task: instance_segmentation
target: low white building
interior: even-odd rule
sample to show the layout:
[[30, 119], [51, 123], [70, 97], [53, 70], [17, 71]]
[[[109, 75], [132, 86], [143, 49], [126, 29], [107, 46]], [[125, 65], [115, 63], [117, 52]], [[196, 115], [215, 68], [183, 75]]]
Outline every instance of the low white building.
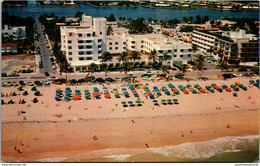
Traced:
[[[136, 51], [144, 53], [149, 53], [154, 49], [158, 52], [157, 56], [161, 56], [166, 52], [171, 58], [167, 62], [168, 65], [173, 65], [173, 61], [183, 61], [184, 63], [192, 57], [193, 53], [191, 44], [182, 42], [162, 34], [144, 34], [140, 35], [134, 34], [129, 34], [128, 29], [124, 28], [114, 28], [112, 35], [107, 36], [107, 24], [105, 18], [92, 18], [92, 17], [83, 15], [79, 26], [61, 26], [61, 50], [65, 51], [67, 59], [76, 72], [79, 71], [86, 70], [89, 64], [93, 63], [100, 64], [101, 56], [106, 50], [112, 54], [119, 54], [125, 51]], [[107, 63], [115, 67], [120, 63], [121, 63], [116, 60]], [[147, 57], [146, 59], [139, 60], [141, 61], [139, 62], [146, 63], [150, 62]], [[138, 63], [139, 61], [135, 61]]]
[[26, 28], [25, 26], [13, 27], [8, 27], [8, 25], [4, 25], [4, 28], [2, 29], [2, 33], [1, 31], [3, 37], [6, 37], [13, 36], [14, 41], [15, 40], [24, 39], [26, 38]]

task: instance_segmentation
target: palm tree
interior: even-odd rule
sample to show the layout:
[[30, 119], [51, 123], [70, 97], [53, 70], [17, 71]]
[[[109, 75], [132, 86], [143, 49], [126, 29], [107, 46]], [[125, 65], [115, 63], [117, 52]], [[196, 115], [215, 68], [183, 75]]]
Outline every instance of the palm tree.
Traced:
[[106, 77], [107, 75], [107, 73], [111, 71], [111, 67], [112, 66], [108, 65], [107, 66], [104, 70], [105, 72]]
[[192, 44], [192, 50], [194, 54], [198, 49], [197, 46], [198, 45]]
[[132, 70], [132, 65], [128, 62], [124, 62], [121, 69], [120, 70], [121, 73], [122, 71], [127, 75], [128, 72]]
[[212, 55], [213, 51], [214, 51], [212, 47], [209, 48], [211, 49], [207, 49], [207, 52], [211, 53], [209, 54]]
[[135, 51], [131, 51], [129, 54], [129, 59], [132, 59], [134, 61], [133, 64], [133, 68], [135, 68], [135, 60], [137, 60], [141, 59], [140, 54], [139, 52]]
[[113, 31], [112, 27], [110, 26], [108, 26], [107, 31], [107, 35], [111, 35]]
[[185, 72], [186, 73], [188, 69], [188, 65], [186, 64], [181, 64], [181, 65], [179, 69], [185, 76]]
[[169, 70], [167, 69], [169, 69], [167, 65], [162, 65], [161, 68], [162, 72], [166, 74], [169, 74]]
[[217, 62], [217, 66], [216, 67], [221, 70], [221, 76], [223, 71], [224, 70], [228, 71], [228, 67], [227, 63], [223, 60], [219, 59]]
[[205, 60], [205, 57], [203, 55], [199, 54], [200, 55], [195, 55], [195, 59], [196, 57], [195, 62], [202, 62], [202, 64]]
[[127, 62], [128, 57], [128, 53], [124, 51], [124, 52], [121, 53], [117, 59], [119, 61]]
[[70, 66], [70, 65], [66, 59], [65, 61], [64, 61], [61, 63], [59, 65], [60, 70], [59, 71], [61, 76], [63, 72], [64, 74], [65, 72], [66, 78], [66, 83], [67, 81], [67, 73], [69, 73], [73, 71], [73, 70]]
[[111, 61], [112, 59], [112, 57], [110, 53], [108, 52], [104, 52], [101, 57], [101, 60], [102, 64], [108, 62], [106, 61]]
[[157, 56], [157, 51], [155, 49], [153, 50], [149, 53], [149, 58], [148, 56], [149, 61], [151, 58], [153, 61], [152, 65], [154, 69], [155, 60]]
[[166, 64], [166, 61], [170, 59], [172, 57], [170, 56], [166, 53], [165, 52], [161, 58], [162, 61], [165, 61]]
[[87, 76], [90, 74], [91, 75], [96, 71], [97, 67], [98, 66], [94, 63], [91, 63], [88, 67], [87, 73], [88, 72]]
[[223, 55], [223, 50], [219, 49], [217, 51], [218, 57], [222, 62], [223, 58], [224, 54]]
[[196, 70], [198, 70], [198, 79], [199, 77], [199, 72], [201, 71], [202, 73], [202, 71], [207, 69], [203, 66], [206, 66], [204, 65], [205, 57], [202, 55], [197, 55], [195, 56], [196, 60], [195, 58], [195, 64], [193, 65], [193, 69]]

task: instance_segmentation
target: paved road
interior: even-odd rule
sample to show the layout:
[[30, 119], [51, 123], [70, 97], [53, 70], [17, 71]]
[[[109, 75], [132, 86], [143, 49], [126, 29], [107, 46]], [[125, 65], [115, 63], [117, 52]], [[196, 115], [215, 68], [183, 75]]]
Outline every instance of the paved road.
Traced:
[[46, 72], [51, 73], [56, 72], [56, 70], [53, 70], [52, 67], [51, 63], [50, 58], [51, 53], [49, 48], [47, 48], [46, 41], [46, 39], [44, 37], [42, 28], [42, 24], [38, 22], [36, 24], [37, 28], [37, 32], [40, 34], [39, 41], [36, 41], [36, 47], [39, 46], [41, 50], [41, 54], [43, 63], [43, 68], [40, 69], [40, 73], [42, 73]]

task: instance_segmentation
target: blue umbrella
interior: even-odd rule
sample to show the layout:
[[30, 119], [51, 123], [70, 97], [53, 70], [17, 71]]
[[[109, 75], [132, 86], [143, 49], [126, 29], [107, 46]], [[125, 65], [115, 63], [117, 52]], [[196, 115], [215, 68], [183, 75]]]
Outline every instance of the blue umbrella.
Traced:
[[259, 83], [255, 82], [257, 83], [254, 83], [254, 86], [258, 87]]
[[188, 83], [186, 87], [188, 88], [191, 87], [190, 83], [189, 85]]
[[94, 89], [94, 92], [99, 92], [99, 90], [98, 89]]
[[233, 96], [237, 97], [237, 93], [233, 93]]
[[104, 91], [105, 94], [109, 94], [109, 92], [108, 91]]
[[223, 85], [224, 90], [226, 87], [227, 89], [227, 85]]
[[221, 88], [216, 89], [220, 92], [223, 92]]
[[128, 90], [126, 88], [122, 88], [122, 90]]
[[174, 99], [172, 100], [177, 102], [179, 100], [176, 99]]
[[65, 93], [65, 96], [70, 96], [70, 93]]
[[208, 91], [210, 88], [210, 86], [205, 86], [205, 87]]
[[40, 91], [37, 91], [33, 94], [37, 96], [40, 94]]
[[99, 98], [100, 95], [97, 94], [93, 95], [97, 98]]
[[258, 79], [255, 81], [258, 83], [260, 83], [260, 80]]
[[153, 100], [153, 102], [159, 102], [157, 100]]
[[55, 96], [55, 100], [58, 101], [60, 100], [60, 97], [59, 96]]
[[128, 101], [128, 104], [132, 104], [133, 102], [132, 101]]
[[56, 90], [56, 93], [61, 93], [61, 90]]
[[70, 90], [70, 87], [66, 87], [65, 90]]
[[80, 90], [76, 90], [74, 91], [80, 93]]

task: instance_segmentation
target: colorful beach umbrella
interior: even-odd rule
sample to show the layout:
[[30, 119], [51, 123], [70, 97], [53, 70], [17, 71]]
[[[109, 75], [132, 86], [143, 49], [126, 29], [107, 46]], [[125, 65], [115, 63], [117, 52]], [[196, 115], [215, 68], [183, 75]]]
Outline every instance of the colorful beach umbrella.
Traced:
[[121, 104], [125, 105], [127, 103], [124, 101], [122, 101]]

